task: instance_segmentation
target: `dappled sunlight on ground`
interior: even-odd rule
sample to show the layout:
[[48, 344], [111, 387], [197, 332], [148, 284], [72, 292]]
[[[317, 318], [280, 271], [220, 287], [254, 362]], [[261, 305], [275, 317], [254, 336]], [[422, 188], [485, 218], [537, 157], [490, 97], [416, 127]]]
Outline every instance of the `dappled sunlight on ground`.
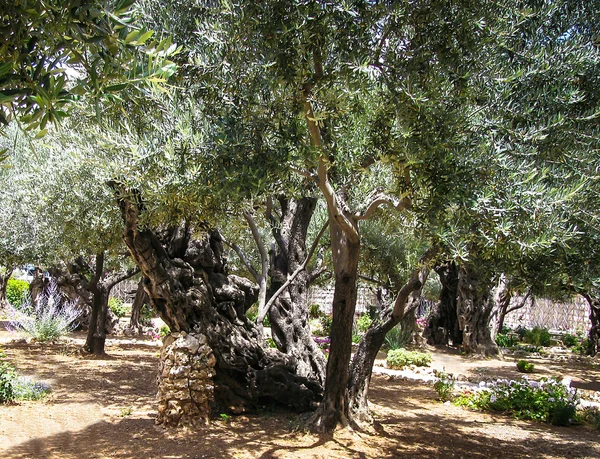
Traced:
[[[296, 414], [278, 411], [231, 417], [229, 421], [216, 420], [209, 426], [193, 430], [163, 428], [155, 425], [156, 374], [160, 347], [150, 340], [118, 337], [107, 342], [107, 358], [96, 358], [80, 353], [83, 337], [78, 335], [67, 343], [47, 345], [13, 342], [6, 332], [0, 332], [0, 343], [19, 372], [52, 383], [53, 393], [47, 400], [0, 407], [0, 457], [21, 459], [38, 458], [80, 459], [107, 458], [382, 458], [409, 457], [430, 458], [449, 457], [599, 457], [598, 432], [585, 427], [562, 428], [474, 412], [437, 402], [432, 387], [419, 381], [404, 381], [386, 376], [373, 376], [371, 397], [376, 423], [360, 431], [339, 430], [333, 435], [315, 435], [302, 431], [302, 417]], [[467, 359], [450, 351], [434, 351], [434, 364], [451, 371], [490, 375], [513, 371], [514, 362], [508, 361]], [[540, 364], [541, 372], [554, 371], [553, 364]]]

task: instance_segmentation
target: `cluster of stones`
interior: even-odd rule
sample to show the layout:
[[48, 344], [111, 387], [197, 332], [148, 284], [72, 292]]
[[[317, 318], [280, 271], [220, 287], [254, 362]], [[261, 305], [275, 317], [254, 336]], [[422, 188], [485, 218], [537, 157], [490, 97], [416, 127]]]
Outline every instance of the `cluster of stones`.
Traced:
[[216, 359], [203, 334], [180, 332], [174, 333], [165, 338], [161, 355], [158, 382], [158, 414], [156, 423], [166, 426], [177, 426], [192, 427], [209, 422], [210, 414], [210, 405], [213, 399], [214, 387], [212, 378]]

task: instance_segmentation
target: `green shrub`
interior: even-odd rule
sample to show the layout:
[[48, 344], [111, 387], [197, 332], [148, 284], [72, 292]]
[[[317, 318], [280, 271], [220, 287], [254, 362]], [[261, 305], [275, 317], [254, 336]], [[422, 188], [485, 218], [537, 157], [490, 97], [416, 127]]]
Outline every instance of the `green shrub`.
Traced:
[[499, 380], [490, 384], [483, 390], [455, 398], [455, 404], [468, 407], [474, 409], [504, 412], [520, 419], [528, 419], [551, 423], [555, 425], [567, 425], [574, 416], [576, 411], [576, 407], [579, 402], [575, 389], [570, 388], [561, 383], [558, 378], [543, 378], [538, 382], [525, 379], [520, 381], [508, 380]]
[[455, 378], [451, 375], [444, 372], [437, 372], [436, 375], [437, 378], [435, 382], [433, 388], [437, 392], [439, 400], [443, 402], [450, 400], [452, 396], [455, 385]]
[[546, 347], [551, 345], [551, 336], [548, 329], [535, 326], [532, 330], [526, 331], [523, 338], [525, 342], [537, 346], [541, 346]]
[[277, 349], [277, 346], [275, 342], [272, 337], [267, 337], [266, 341], [268, 346], [268, 347], [272, 348]]
[[314, 318], [319, 318], [322, 314], [320, 307], [318, 304], [311, 304], [309, 308], [309, 318], [316, 319]]
[[114, 297], [110, 297], [108, 301], [108, 306], [109, 308], [117, 318], [121, 318], [125, 316], [127, 312], [127, 308], [125, 307], [123, 302], [121, 299]]
[[404, 348], [406, 345], [410, 343], [412, 336], [412, 331], [408, 330], [403, 330], [399, 324], [387, 333], [384, 341], [385, 345], [388, 350], [392, 350]]
[[356, 324], [356, 329], [358, 333], [359, 334], [363, 334], [368, 330], [371, 325], [373, 321], [373, 320], [368, 313], [364, 313], [357, 319]]
[[245, 314], [248, 319], [252, 322], [255, 323], [258, 316], [258, 305], [259, 304], [255, 303], [247, 310]]
[[13, 387], [13, 382], [17, 377], [13, 367], [6, 361], [6, 356], [4, 352], [0, 349], [0, 403], [8, 403], [13, 401], [15, 397]]
[[516, 365], [519, 372], [528, 373], [532, 373], [534, 370], [534, 365], [525, 360], [519, 360]]
[[29, 283], [23, 280], [15, 279], [9, 279], [7, 283], [6, 296], [8, 303], [14, 307], [18, 307], [22, 305], [25, 301], [28, 295], [29, 289]]
[[576, 335], [566, 334], [562, 336], [562, 342], [564, 346], [569, 347], [569, 348], [574, 346], [579, 342], [579, 338]]
[[36, 304], [32, 305], [29, 297], [20, 307], [15, 307], [9, 306], [8, 313], [12, 328], [23, 331], [38, 341], [48, 341], [57, 339], [65, 335], [73, 329], [76, 321], [82, 312], [76, 308], [75, 303], [69, 303], [65, 302], [56, 284], [52, 281], [48, 287], [47, 291], [40, 295]]
[[324, 314], [319, 318], [320, 328], [320, 329], [322, 336], [329, 336], [331, 332], [332, 320], [332, 316], [325, 314]]
[[389, 368], [397, 369], [401, 369], [406, 366], [412, 365], [419, 366], [427, 366], [432, 362], [431, 354], [414, 351], [410, 351], [403, 349], [395, 349], [388, 352], [386, 361]]
[[589, 346], [589, 341], [586, 337], [585, 339], [580, 340], [576, 345], [571, 348], [572, 352], [583, 355], [587, 354]]
[[498, 346], [506, 348], [510, 348], [515, 346], [518, 345], [518, 339], [516, 335], [510, 334], [498, 333], [496, 336], [496, 342]]
[[170, 328], [165, 324], [160, 327], [159, 333], [159, 337], [162, 339], [166, 338], [171, 332]]

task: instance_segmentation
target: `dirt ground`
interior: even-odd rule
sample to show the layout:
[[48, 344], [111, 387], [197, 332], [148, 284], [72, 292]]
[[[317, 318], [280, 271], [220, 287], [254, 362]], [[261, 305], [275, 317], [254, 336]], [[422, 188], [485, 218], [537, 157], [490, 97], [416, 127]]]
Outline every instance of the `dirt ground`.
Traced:
[[[66, 344], [41, 345], [10, 342], [14, 336], [0, 330], [0, 344], [20, 373], [51, 383], [54, 392], [45, 400], [9, 406], [0, 405], [0, 458], [59, 458], [63, 459], [122, 458], [350, 458], [495, 458], [499, 457], [570, 458], [600, 458], [600, 432], [585, 426], [556, 427], [538, 423], [515, 420], [504, 416], [473, 412], [436, 401], [432, 386], [421, 381], [403, 380], [384, 375], [374, 375], [370, 397], [376, 418], [375, 427], [365, 431], [338, 430], [334, 435], [314, 435], [297, 428], [301, 421], [297, 414], [276, 411], [233, 417], [229, 421], [217, 420], [210, 425], [196, 430], [164, 429], [154, 424], [155, 412], [154, 401], [159, 344], [146, 339], [118, 338], [108, 340], [108, 358], [98, 359], [83, 355], [77, 350], [83, 342], [83, 335], [73, 335]], [[433, 367], [472, 377], [519, 377], [513, 360], [471, 360], [449, 351], [433, 350]], [[541, 360], [535, 363], [539, 373], [533, 376], [550, 375], [570, 376], [583, 381], [600, 381], [600, 370], [580, 362], [562, 363]]]

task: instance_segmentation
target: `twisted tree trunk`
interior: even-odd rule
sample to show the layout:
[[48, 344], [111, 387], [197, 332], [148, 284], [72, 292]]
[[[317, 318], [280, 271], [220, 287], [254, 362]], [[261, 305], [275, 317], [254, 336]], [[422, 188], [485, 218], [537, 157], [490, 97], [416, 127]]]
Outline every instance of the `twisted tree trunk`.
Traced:
[[142, 306], [148, 302], [147, 295], [144, 285], [145, 281], [143, 276], [138, 283], [136, 293], [132, 305], [129, 328], [132, 332], [137, 334], [141, 333], [141, 326], [140, 321]]
[[462, 348], [465, 352], [480, 354], [487, 356], [499, 354], [499, 350], [492, 336], [490, 324], [491, 314], [494, 307], [494, 303], [491, 293], [491, 282], [487, 281], [473, 266], [462, 266], [459, 271], [459, 276], [457, 313], [460, 327], [463, 335]]
[[411, 293], [421, 288], [422, 284], [419, 278], [419, 273], [415, 272], [411, 278], [401, 289], [394, 303], [380, 313], [362, 338], [351, 364], [350, 375], [348, 382], [348, 409], [352, 420], [372, 422], [372, 417], [368, 407], [368, 393], [372, 370], [375, 360], [388, 332], [403, 320], [405, 313], [413, 311], [419, 303], [413, 302], [408, 310], [407, 305]]
[[0, 309], [5, 308], [8, 303], [6, 295], [7, 291], [8, 281], [12, 275], [13, 269], [12, 267], [8, 267], [4, 269], [0, 268]]
[[159, 239], [153, 231], [138, 228], [140, 202], [127, 197], [123, 190], [117, 190], [119, 204], [125, 225], [124, 240], [135, 261], [148, 281], [146, 285], [150, 302], [173, 332], [196, 332], [205, 335], [216, 359], [214, 381], [214, 397], [219, 409], [239, 413], [256, 407], [265, 402], [277, 402], [299, 410], [311, 409], [320, 398], [322, 387], [319, 382], [297, 375], [298, 365], [295, 359], [276, 350], [265, 347], [256, 328], [244, 315], [244, 310], [257, 299], [256, 285], [240, 278], [227, 275], [220, 236], [215, 232], [198, 236], [190, 226], [177, 227]]
[[[308, 292], [310, 281], [310, 275], [306, 269], [301, 269], [294, 279], [276, 299], [269, 311], [272, 336], [278, 348], [283, 352], [294, 357], [298, 363], [298, 374], [324, 384], [325, 378], [326, 358], [313, 339], [310, 330], [308, 318]], [[271, 283], [268, 297], [272, 296], [303, 263], [307, 258], [306, 241], [307, 232], [316, 204], [316, 198], [289, 199], [279, 198], [281, 209], [280, 222], [272, 221], [271, 225], [277, 244], [277, 251], [273, 254], [270, 272]]]
[[442, 287], [440, 295], [440, 300], [433, 308], [428, 321], [424, 334], [428, 344], [433, 345], [446, 345], [450, 344], [457, 346], [462, 345], [462, 334], [459, 327], [457, 312], [458, 284], [458, 269], [455, 263], [452, 262], [436, 267], [435, 270], [439, 276]]

